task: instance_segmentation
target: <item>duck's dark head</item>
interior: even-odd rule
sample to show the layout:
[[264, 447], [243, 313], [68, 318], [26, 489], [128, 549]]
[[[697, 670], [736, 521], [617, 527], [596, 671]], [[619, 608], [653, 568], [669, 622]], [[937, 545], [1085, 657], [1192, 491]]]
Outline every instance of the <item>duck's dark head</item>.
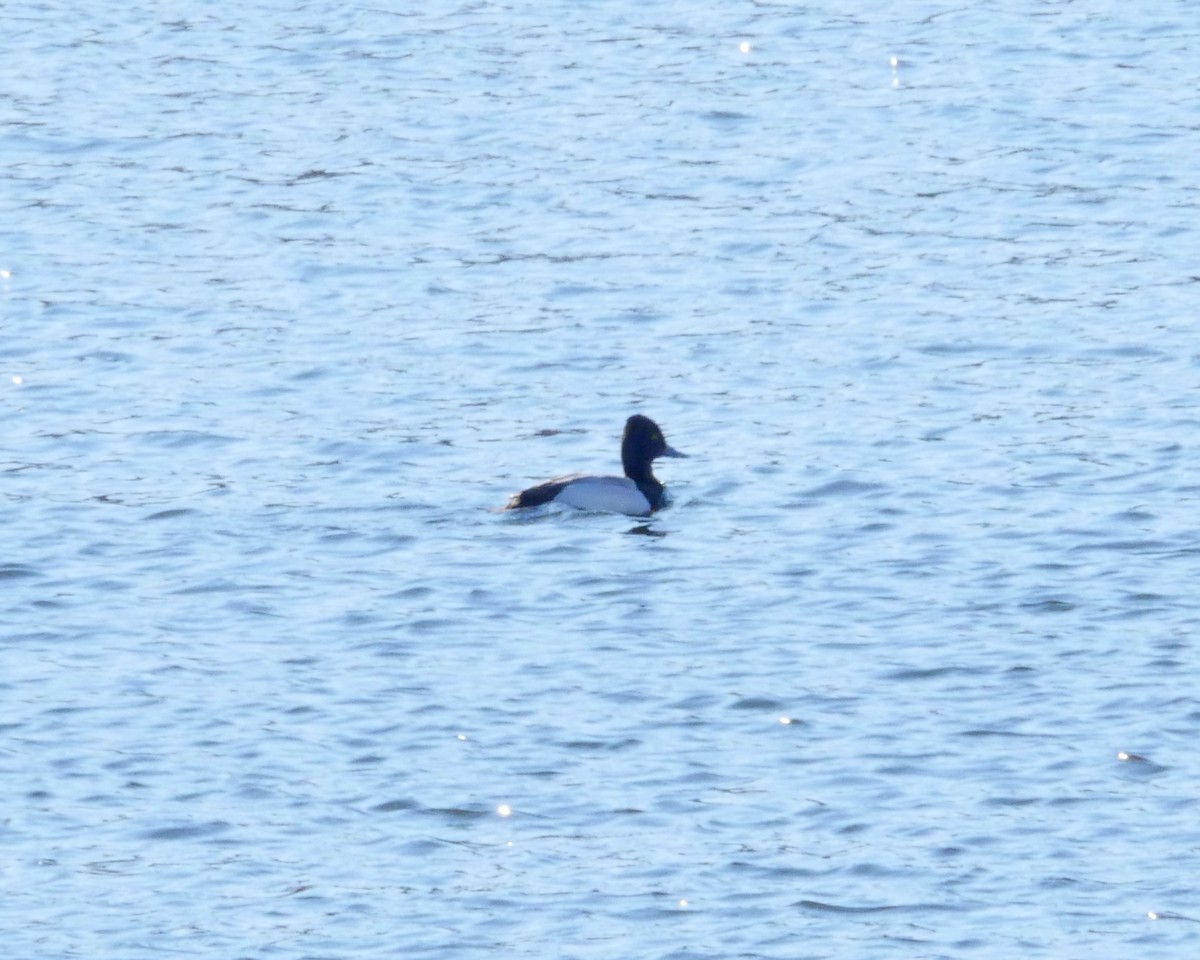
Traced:
[[685, 457], [687, 456], [668, 445], [660, 427], [649, 418], [639, 414], [629, 417], [625, 426], [622, 442], [622, 460], [625, 474], [636, 481], [651, 477], [651, 461], [661, 457]]

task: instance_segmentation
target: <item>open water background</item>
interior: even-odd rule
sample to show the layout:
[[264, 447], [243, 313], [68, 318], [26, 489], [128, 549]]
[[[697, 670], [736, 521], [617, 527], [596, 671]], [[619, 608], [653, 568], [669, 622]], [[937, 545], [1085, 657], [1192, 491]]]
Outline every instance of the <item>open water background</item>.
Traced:
[[[0, 921], [6, 958], [477, 958], [1184, 958], [1200, 949], [1200, 773], [1198, 380], [1200, 23], [1190, 2], [604, 3], [7, 3], [0, 71], [0, 668]], [[652, 415], [690, 459], [660, 464], [675, 504], [647, 524], [614, 515], [491, 513], [512, 490], [560, 471], [615, 468], [621, 423], [634, 410]]]

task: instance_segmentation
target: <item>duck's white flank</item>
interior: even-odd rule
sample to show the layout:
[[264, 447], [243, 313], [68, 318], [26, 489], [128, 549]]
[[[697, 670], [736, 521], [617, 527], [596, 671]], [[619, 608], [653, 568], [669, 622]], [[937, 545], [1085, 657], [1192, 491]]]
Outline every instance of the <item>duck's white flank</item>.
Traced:
[[585, 510], [622, 513], [632, 515], [642, 515], [650, 513], [650, 503], [634, 482], [627, 477], [607, 476], [583, 476], [573, 480], [554, 498], [554, 502]]

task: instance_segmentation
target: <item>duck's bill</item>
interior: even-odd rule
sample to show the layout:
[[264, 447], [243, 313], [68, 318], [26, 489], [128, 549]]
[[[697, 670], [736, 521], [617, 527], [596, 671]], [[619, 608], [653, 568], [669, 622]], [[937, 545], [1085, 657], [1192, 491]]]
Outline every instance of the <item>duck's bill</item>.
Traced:
[[680, 458], [687, 458], [688, 455], [678, 451], [669, 446], [665, 446], [662, 456]]

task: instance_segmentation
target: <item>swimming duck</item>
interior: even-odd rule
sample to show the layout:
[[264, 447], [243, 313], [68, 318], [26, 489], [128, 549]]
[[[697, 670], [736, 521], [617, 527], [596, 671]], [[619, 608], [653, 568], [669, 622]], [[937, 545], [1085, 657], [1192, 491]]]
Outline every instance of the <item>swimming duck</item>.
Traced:
[[662, 506], [665, 487], [652, 474], [652, 461], [660, 457], [687, 457], [668, 445], [659, 426], [653, 420], [641, 415], [633, 415], [627, 420], [622, 438], [621, 453], [625, 477], [575, 474], [554, 478], [513, 495], [503, 509], [509, 510], [533, 507], [552, 502], [563, 504], [583, 510], [613, 512], [642, 516], [648, 515]]

